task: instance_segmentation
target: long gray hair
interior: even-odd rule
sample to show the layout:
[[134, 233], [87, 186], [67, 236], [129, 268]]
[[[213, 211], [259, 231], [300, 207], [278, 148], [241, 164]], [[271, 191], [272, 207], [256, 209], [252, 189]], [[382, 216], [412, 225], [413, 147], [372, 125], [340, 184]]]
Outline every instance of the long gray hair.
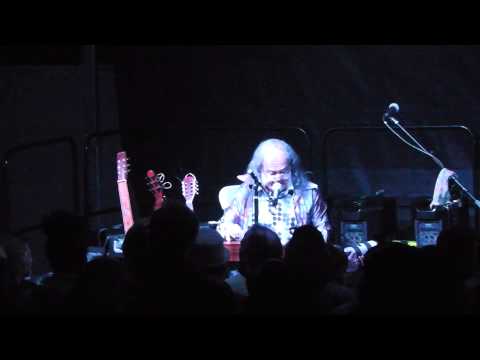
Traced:
[[304, 189], [308, 182], [305, 172], [302, 167], [300, 158], [291, 146], [284, 141], [279, 139], [272, 138], [263, 141], [257, 146], [247, 167], [246, 171], [253, 170], [256, 174], [258, 176], [262, 170], [263, 162], [266, 152], [273, 147], [274, 147], [283, 151], [288, 155], [288, 163], [291, 170], [293, 188]]

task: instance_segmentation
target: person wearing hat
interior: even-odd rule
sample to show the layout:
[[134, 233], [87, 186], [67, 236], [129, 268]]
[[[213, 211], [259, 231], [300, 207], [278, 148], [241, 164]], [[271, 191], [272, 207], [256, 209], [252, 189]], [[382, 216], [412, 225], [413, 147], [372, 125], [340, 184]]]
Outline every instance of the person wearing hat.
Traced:
[[224, 246], [223, 239], [219, 233], [213, 229], [207, 228], [201, 228], [193, 245], [189, 251], [187, 256], [187, 260], [195, 271], [202, 273], [218, 281], [223, 282], [227, 278], [228, 272], [228, 266], [229, 252]]

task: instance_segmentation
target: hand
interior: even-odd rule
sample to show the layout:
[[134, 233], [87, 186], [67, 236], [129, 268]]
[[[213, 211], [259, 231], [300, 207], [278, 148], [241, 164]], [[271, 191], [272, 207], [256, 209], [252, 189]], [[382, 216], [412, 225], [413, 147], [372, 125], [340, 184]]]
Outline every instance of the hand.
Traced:
[[353, 272], [357, 270], [361, 266], [363, 266], [363, 256], [358, 256], [355, 251], [352, 247], [347, 247], [343, 250], [347, 256], [348, 260], [347, 272]]
[[224, 229], [225, 239], [228, 241], [236, 241], [240, 240], [243, 236], [243, 232], [241, 228], [238, 224], [226, 224], [224, 225]]

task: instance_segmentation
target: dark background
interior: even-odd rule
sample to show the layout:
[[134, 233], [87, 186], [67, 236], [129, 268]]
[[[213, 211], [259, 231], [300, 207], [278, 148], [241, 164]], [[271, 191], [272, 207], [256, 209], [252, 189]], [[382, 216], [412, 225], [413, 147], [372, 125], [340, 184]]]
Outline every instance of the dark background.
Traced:
[[[74, 171], [67, 147], [63, 144], [17, 153], [8, 164], [8, 180], [3, 179], [4, 199], [10, 199], [10, 210], [3, 205], [4, 222], [15, 230], [39, 223], [43, 214], [56, 207], [75, 209], [74, 197], [78, 196], [78, 210], [90, 215], [92, 230], [121, 222], [116, 186], [115, 151], [126, 149], [131, 161], [130, 185], [136, 217], [147, 216], [153, 203], [144, 183], [145, 170], [162, 171], [175, 187], [166, 197], [180, 197], [179, 179], [190, 171], [195, 173], [200, 183], [200, 194], [194, 203], [201, 221], [216, 220], [221, 214], [216, 195], [222, 186], [237, 183], [235, 176], [243, 172], [254, 149], [260, 140], [273, 136], [281, 137], [291, 143], [302, 156], [305, 165], [328, 198], [343, 195], [361, 196], [383, 189], [386, 195], [398, 198], [400, 207], [407, 207], [410, 198], [421, 195], [431, 196], [439, 169], [431, 160], [409, 148], [383, 127], [381, 116], [389, 102], [397, 102], [401, 108], [398, 119], [408, 127], [464, 125], [478, 134], [480, 46], [420, 45], [312, 45], [124, 46], [36, 45], [0, 47], [0, 105], [2, 148], [4, 154], [14, 146], [57, 137], [72, 137], [79, 150], [76, 183], [70, 184]], [[458, 172], [466, 187], [476, 191], [473, 174], [475, 156], [474, 139], [467, 131], [457, 128], [412, 130], [418, 139], [450, 168]], [[120, 132], [93, 142], [85, 153], [86, 135], [110, 129]], [[380, 128], [330, 132], [333, 127], [379, 127]], [[40, 244], [39, 234], [31, 232], [25, 235]], [[90, 171], [86, 182], [82, 177], [85, 165]], [[113, 209], [103, 214], [90, 214], [102, 209]], [[398, 220], [408, 223], [406, 211]], [[297, 128], [303, 128], [308, 135], [306, 139]]]

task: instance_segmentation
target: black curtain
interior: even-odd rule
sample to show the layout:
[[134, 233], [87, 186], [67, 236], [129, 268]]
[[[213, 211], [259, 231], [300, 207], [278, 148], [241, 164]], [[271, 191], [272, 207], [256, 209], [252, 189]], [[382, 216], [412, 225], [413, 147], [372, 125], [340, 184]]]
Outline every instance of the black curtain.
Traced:
[[[439, 169], [432, 161], [410, 149], [384, 129], [368, 131], [334, 132], [324, 139], [330, 128], [360, 126], [383, 126], [381, 116], [389, 102], [396, 101], [401, 107], [398, 117], [405, 126], [444, 125], [464, 125], [476, 133], [478, 129], [476, 118], [480, 109], [476, 100], [480, 85], [478, 65], [480, 56], [480, 46], [365, 46], [302, 45], [298, 46], [174, 46], [122, 47], [116, 49], [116, 78], [123, 143], [132, 160], [131, 185], [139, 211], [144, 216], [150, 212], [152, 201], [145, 187], [144, 176], [149, 168], [163, 172], [174, 185], [174, 190], [167, 192], [167, 197], [181, 197], [179, 179], [191, 170], [198, 176], [201, 189], [196, 204], [201, 221], [217, 219], [221, 214], [216, 195], [223, 185], [236, 183], [235, 175], [243, 172], [256, 145], [260, 140], [273, 136], [280, 137], [291, 143], [302, 156], [306, 169], [312, 171], [312, 179], [323, 185], [328, 196], [340, 194], [363, 195], [384, 188], [387, 195], [406, 197], [413, 195], [431, 195]], [[427, 130], [416, 131], [419, 140], [445, 162], [446, 166], [456, 170], [469, 188], [473, 188], [474, 149], [472, 136], [461, 130]], [[294, 128], [303, 128], [308, 134], [307, 138]], [[323, 171], [322, 159], [327, 159], [327, 172]]]

